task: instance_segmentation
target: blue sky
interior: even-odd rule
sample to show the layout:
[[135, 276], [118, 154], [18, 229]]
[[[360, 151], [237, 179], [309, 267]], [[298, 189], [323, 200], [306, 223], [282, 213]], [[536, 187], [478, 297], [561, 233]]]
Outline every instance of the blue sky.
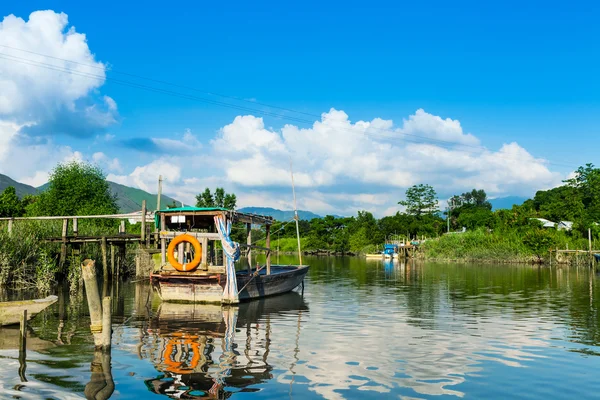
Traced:
[[[167, 190], [188, 202], [204, 186], [220, 185], [240, 194], [242, 205], [290, 206], [289, 186], [283, 177], [290, 153], [300, 176], [300, 204], [319, 212], [351, 213], [364, 207], [381, 215], [392, 211], [410, 183], [432, 183], [442, 198], [473, 187], [483, 187], [493, 196], [532, 195], [536, 190], [554, 186], [580, 164], [596, 161], [600, 82], [597, 71], [600, 54], [599, 6], [593, 2], [452, 2], [308, 2], [212, 3], [190, 2], [152, 8], [140, 2], [104, 2], [92, 5], [73, 1], [2, 2], [0, 18], [11, 14], [22, 19], [26, 30], [32, 11], [47, 10], [68, 15], [68, 25], [47, 24], [47, 28], [25, 35], [5, 22], [0, 34], [0, 52], [20, 58], [0, 61], [9, 70], [29, 59], [71, 69], [58, 58], [96, 64], [95, 73], [107, 74], [101, 81], [79, 76], [76, 94], [67, 97], [60, 85], [47, 87], [56, 72], [39, 66], [3, 75], [27, 101], [13, 107], [0, 108], [0, 119], [17, 126], [0, 141], [0, 172], [29, 183], [39, 183], [56, 162], [72, 157], [98, 162], [115, 181], [153, 190], [154, 176], [164, 169], [169, 179]], [[84, 34], [89, 54], [64, 50], [63, 42], [71, 29]], [[311, 125], [332, 108], [347, 115], [336, 115], [334, 131]], [[1, 153], [30, 154], [41, 153], [25, 168]], [[177, 92], [177, 97], [117, 84], [116, 80]], [[242, 139], [261, 142], [235, 152], [230, 149]], [[239, 110], [185, 97], [192, 96], [246, 108]], [[281, 130], [286, 123], [311, 130], [285, 133]], [[239, 101], [206, 93], [218, 93], [247, 100]], [[266, 165], [273, 175], [254, 170]], [[224, 139], [222, 127], [230, 126], [230, 135]], [[266, 104], [301, 112], [286, 111], [261, 105]], [[157, 80], [187, 87], [164, 86]], [[35, 54], [53, 55], [56, 59], [45, 59]], [[209, 168], [198, 159], [214, 161]], [[375, 119], [394, 122], [379, 126]], [[364, 120], [371, 128], [354, 125]], [[361, 130], [369, 140], [357, 139]], [[155, 79], [146, 82], [132, 75]], [[263, 116], [263, 127], [254, 123]]]

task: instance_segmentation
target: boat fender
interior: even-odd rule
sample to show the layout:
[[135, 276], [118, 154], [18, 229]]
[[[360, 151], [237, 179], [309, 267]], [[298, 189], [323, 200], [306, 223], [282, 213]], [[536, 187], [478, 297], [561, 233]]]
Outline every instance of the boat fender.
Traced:
[[[169, 262], [177, 271], [184, 272], [190, 272], [194, 270], [198, 267], [202, 260], [202, 247], [200, 243], [194, 236], [187, 234], [181, 234], [183, 235], [176, 236], [169, 244], [167, 251], [167, 257]], [[179, 263], [175, 255], [175, 251], [178, 245], [184, 242], [190, 243], [194, 249], [195, 254], [193, 260], [189, 263]]]

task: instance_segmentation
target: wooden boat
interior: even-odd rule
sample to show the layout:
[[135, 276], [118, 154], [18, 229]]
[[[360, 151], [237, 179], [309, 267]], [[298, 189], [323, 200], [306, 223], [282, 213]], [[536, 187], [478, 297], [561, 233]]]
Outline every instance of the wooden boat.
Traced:
[[0, 325], [3, 326], [15, 324], [19, 323], [24, 310], [27, 310], [27, 319], [30, 319], [43, 310], [57, 301], [58, 297], [54, 295], [51, 295], [43, 299], [27, 300], [14, 301], [0, 302]]
[[[156, 212], [160, 222], [161, 256], [160, 265], [151, 275], [151, 279], [163, 301], [190, 303], [232, 303], [281, 294], [291, 291], [302, 283], [309, 267], [305, 265], [271, 265], [270, 246], [270, 227], [273, 222], [273, 218], [231, 211], [221, 208], [182, 207]], [[235, 223], [242, 223], [246, 225], [247, 244], [239, 244], [244, 249], [248, 264], [246, 269], [235, 272], [232, 259], [239, 256], [238, 244], [232, 242], [227, 231]], [[266, 247], [254, 246], [251, 239], [251, 226], [264, 225], [266, 233]], [[263, 251], [266, 255], [266, 263], [261, 266], [252, 267], [253, 250]]]

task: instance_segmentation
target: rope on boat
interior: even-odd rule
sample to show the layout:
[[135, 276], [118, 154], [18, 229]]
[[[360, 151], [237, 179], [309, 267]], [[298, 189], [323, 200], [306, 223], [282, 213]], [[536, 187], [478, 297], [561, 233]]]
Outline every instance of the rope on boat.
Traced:
[[223, 302], [237, 303], [239, 300], [238, 295], [236, 274], [234, 264], [239, 258], [241, 253], [239, 243], [235, 242], [230, 238], [231, 226], [231, 222], [227, 221], [224, 216], [214, 216], [215, 225], [219, 234], [224, 252], [226, 256], [226, 266], [227, 280], [223, 294]]

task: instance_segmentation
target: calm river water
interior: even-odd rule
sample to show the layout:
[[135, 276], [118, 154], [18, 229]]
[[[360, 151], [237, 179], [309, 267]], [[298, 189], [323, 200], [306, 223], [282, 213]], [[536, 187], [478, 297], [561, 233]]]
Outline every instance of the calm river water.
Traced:
[[175, 398], [291, 399], [440, 398], [597, 398], [600, 394], [600, 333], [598, 276], [587, 269], [521, 266], [418, 263], [387, 263], [354, 258], [305, 258], [311, 267], [302, 296], [300, 291], [223, 310], [219, 307], [162, 304], [146, 284], [118, 283], [107, 289], [116, 299], [114, 303], [112, 360], [94, 353], [89, 328], [90, 321], [83, 296], [60, 295], [60, 301], [31, 321], [25, 364], [20, 363], [15, 329], [0, 329], [0, 395], [9, 398], [46, 398], [77, 399], [96, 392], [96, 399], [111, 391], [110, 377], [114, 383], [113, 398], [133, 399], [170, 397]]

